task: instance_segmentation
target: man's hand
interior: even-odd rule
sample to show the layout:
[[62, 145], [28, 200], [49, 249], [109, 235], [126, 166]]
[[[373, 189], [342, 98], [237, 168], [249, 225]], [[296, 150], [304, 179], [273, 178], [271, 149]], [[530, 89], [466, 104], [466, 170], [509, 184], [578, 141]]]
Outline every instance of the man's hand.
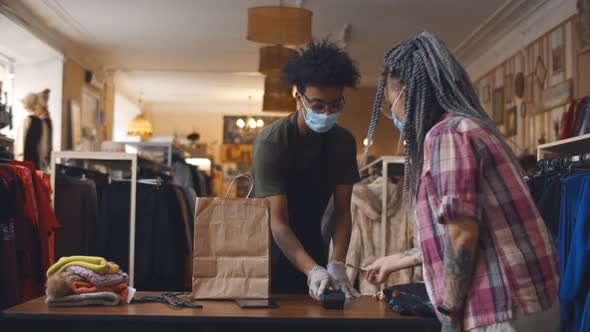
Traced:
[[322, 267], [318, 265], [316, 265], [309, 274], [308, 279], [309, 295], [314, 299], [318, 301], [320, 300], [320, 297], [328, 287], [336, 288], [334, 282], [328, 271]]
[[360, 293], [355, 289], [346, 274], [346, 267], [344, 263], [336, 261], [330, 261], [326, 269], [334, 280], [336, 286], [340, 288], [345, 294], [347, 298], [356, 298], [360, 297]]

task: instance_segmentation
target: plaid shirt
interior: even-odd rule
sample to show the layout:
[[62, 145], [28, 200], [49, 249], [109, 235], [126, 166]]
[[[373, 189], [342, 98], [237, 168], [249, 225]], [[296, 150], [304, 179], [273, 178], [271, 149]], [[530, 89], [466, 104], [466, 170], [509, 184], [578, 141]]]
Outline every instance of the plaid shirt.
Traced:
[[472, 119], [448, 114], [427, 133], [424, 145], [424, 164], [416, 204], [416, 215], [424, 266], [424, 277], [430, 298], [435, 306], [442, 305], [445, 286], [444, 268], [445, 224], [461, 218], [475, 218], [480, 225], [475, 266], [471, 286], [465, 302], [463, 326], [465, 330], [496, 323], [511, 319], [515, 308], [526, 314], [548, 309], [555, 301], [559, 280], [554, 247], [542, 218], [538, 212], [519, 170], [497, 140], [483, 125]]

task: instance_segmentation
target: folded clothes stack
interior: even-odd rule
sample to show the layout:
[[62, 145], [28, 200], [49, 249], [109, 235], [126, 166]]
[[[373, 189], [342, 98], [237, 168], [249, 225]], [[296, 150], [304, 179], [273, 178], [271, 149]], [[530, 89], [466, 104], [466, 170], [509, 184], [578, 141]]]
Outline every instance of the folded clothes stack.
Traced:
[[73, 256], [69, 257], [63, 257], [56, 263], [47, 270], [47, 292], [46, 305], [51, 306], [115, 306], [125, 302], [129, 293], [127, 274], [120, 270], [118, 265], [108, 261], [102, 257], [82, 256]]

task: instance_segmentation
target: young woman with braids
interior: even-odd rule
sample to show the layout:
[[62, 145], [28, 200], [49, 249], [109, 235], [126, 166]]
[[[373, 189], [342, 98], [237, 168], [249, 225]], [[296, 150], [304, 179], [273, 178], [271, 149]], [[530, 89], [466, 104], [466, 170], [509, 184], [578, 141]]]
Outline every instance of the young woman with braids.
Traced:
[[558, 276], [555, 251], [547, 229], [531, 198], [515, 157], [499, 131], [481, 107], [469, 77], [448, 48], [432, 34], [424, 32], [395, 46], [386, 54], [376, 97], [368, 138], [372, 140], [375, 126], [381, 113], [390, 118], [403, 134], [405, 149], [404, 201], [407, 207], [414, 206], [421, 247], [379, 259], [367, 267], [366, 279], [375, 284], [383, 283], [392, 272], [422, 264], [427, 291], [445, 331], [557, 331], [559, 323], [559, 307], [556, 302]]

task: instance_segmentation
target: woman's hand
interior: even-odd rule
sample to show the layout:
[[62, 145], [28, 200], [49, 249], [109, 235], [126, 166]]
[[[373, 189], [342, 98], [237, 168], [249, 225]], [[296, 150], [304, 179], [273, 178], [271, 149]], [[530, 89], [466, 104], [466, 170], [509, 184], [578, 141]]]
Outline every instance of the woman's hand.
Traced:
[[413, 248], [401, 253], [388, 256], [377, 259], [374, 263], [369, 265], [364, 268], [365, 272], [363, 274], [370, 284], [378, 285], [384, 283], [388, 278], [391, 273], [404, 269], [420, 265], [422, 262], [422, 255], [420, 249], [416, 248]]
[[392, 272], [395, 272], [395, 264], [397, 254], [392, 256], [388, 256], [377, 259], [375, 262], [365, 267], [366, 272], [363, 272], [363, 276], [373, 285], [378, 285], [384, 283]]

